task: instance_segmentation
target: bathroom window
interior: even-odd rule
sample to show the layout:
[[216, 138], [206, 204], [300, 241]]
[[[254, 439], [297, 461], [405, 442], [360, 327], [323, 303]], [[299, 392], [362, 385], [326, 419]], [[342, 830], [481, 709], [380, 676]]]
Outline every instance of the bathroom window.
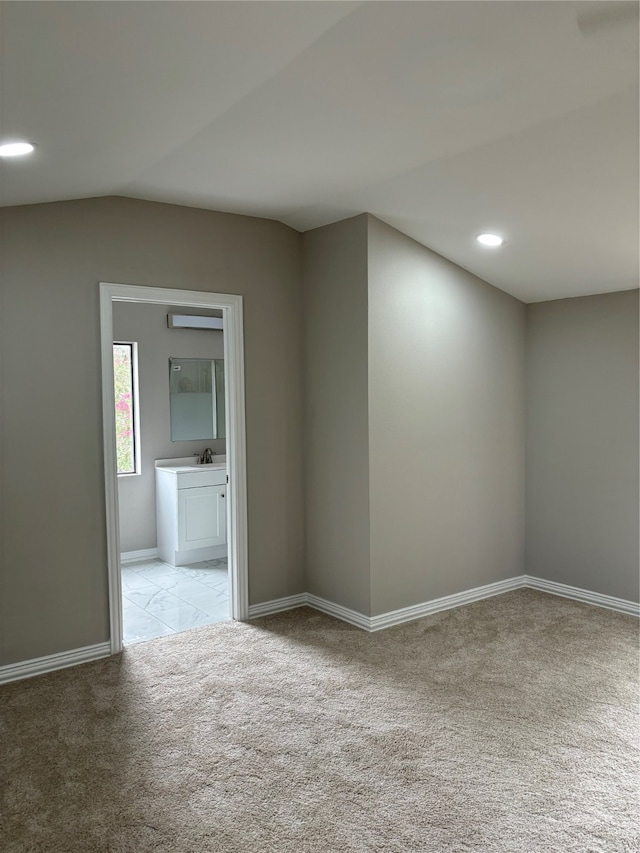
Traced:
[[134, 475], [140, 473], [139, 430], [137, 359], [137, 344], [132, 342], [114, 342], [113, 351], [116, 443], [117, 475]]

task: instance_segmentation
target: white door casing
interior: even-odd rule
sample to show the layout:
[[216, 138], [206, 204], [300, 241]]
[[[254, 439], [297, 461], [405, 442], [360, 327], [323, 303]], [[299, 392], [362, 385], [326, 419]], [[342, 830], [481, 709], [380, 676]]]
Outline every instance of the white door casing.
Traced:
[[112, 305], [113, 301], [169, 305], [180, 308], [222, 309], [224, 321], [224, 350], [226, 414], [225, 418], [228, 483], [217, 500], [224, 502], [228, 549], [230, 609], [232, 618], [243, 621], [249, 617], [248, 588], [248, 552], [245, 400], [244, 377], [243, 303], [240, 295], [148, 287], [136, 285], [100, 282], [100, 295], [103, 427], [105, 488], [105, 517], [107, 540], [111, 651], [114, 655], [122, 650], [122, 599], [120, 569], [120, 557], [113, 372], [113, 320]]

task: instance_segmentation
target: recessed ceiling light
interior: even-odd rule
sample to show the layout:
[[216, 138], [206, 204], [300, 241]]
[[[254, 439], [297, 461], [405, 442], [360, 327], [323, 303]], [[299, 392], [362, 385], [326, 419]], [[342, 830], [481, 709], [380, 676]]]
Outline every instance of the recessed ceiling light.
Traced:
[[26, 155], [34, 151], [34, 144], [22, 141], [20, 142], [14, 142], [2, 144], [0, 146], [0, 157], [14, 157]]
[[483, 245], [491, 247], [497, 247], [503, 244], [503, 238], [497, 235], [489, 233], [483, 233], [476, 236], [477, 241]]

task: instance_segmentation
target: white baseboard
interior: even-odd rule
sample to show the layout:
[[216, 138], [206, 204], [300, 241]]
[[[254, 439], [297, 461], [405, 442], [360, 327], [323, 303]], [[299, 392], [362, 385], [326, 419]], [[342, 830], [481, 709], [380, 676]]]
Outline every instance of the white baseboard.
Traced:
[[370, 617], [350, 609], [311, 594], [307, 594], [307, 604], [315, 609], [339, 619], [362, 629], [370, 631]]
[[249, 619], [272, 614], [306, 605], [369, 632], [377, 631], [388, 627], [417, 619], [427, 615], [487, 598], [525, 586], [525, 576], [519, 576], [430, 601], [377, 616], [370, 617], [356, 611], [309, 593], [289, 597], [265, 602], [249, 608]]
[[307, 593], [294, 595], [249, 606], [249, 618], [253, 619], [279, 612], [285, 611], [306, 605], [307, 603]]
[[28, 678], [110, 656], [112, 651], [110, 642], [98, 644], [25, 661], [0, 667], [0, 684], [5, 684], [10, 682]]
[[530, 576], [525, 576], [526, 582], [526, 587], [550, 593], [557, 596], [563, 597], [601, 607], [630, 615], [640, 616], [640, 604], [630, 601], [603, 594], [590, 591], [575, 587]]
[[121, 563], [125, 564], [147, 560], [158, 559], [158, 549], [157, 548], [144, 549], [135, 551], [123, 552], [121, 554]]
[[268, 601], [249, 607], [249, 618], [253, 619], [304, 606], [309, 606], [315, 609], [361, 628], [368, 630], [368, 617], [342, 606], [308, 593], [301, 594]]
[[416, 605], [389, 612], [370, 618], [368, 630], [376, 631], [396, 625], [405, 623], [435, 613], [454, 608], [499, 595], [526, 586], [526, 577], [522, 575], [435, 599]]
[[[253, 619], [307, 605], [366, 631], [373, 632], [477, 601], [522, 588], [530, 588], [630, 615], [640, 616], [640, 605], [634, 602], [530, 576], [522, 575], [439, 598], [417, 605], [371, 617], [308, 593], [303, 593], [249, 606], [249, 618]], [[111, 644], [106, 642], [0, 667], [0, 685], [107, 657], [111, 654]], [[150, 550], [141, 552], [127, 552], [138, 556], [132, 560], [151, 559]]]
[[631, 615], [640, 616], [640, 605], [633, 602], [525, 575], [515, 577], [481, 586], [401, 609], [370, 617], [309, 593], [266, 602], [249, 607], [249, 618], [255, 618], [306, 605], [367, 631], [373, 632], [404, 623], [446, 610], [451, 609], [519, 589], [530, 588]]

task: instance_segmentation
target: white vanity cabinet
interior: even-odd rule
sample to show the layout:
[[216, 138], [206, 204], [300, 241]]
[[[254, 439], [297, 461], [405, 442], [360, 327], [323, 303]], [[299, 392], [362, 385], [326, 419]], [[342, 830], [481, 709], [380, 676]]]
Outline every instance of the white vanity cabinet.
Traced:
[[158, 554], [161, 560], [172, 565], [179, 565], [224, 556], [226, 552], [226, 509], [227, 477], [226, 464], [218, 462], [204, 465], [179, 465], [180, 460], [156, 460], [156, 507]]

